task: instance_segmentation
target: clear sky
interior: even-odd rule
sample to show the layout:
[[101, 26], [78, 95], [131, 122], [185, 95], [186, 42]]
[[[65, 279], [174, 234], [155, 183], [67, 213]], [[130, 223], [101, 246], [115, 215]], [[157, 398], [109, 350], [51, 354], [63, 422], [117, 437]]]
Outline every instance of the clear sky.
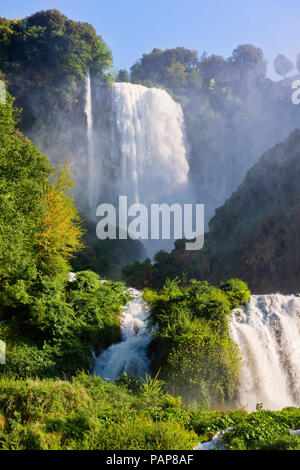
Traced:
[[43, 9], [57, 9], [72, 19], [91, 23], [109, 46], [113, 54], [115, 68], [128, 68], [145, 53], [151, 52], [153, 48], [170, 48], [181, 46], [198, 50], [200, 55], [205, 49], [209, 54], [214, 53], [228, 57], [238, 44], [252, 43], [262, 48], [269, 63], [269, 75], [275, 77], [272, 71], [272, 61], [278, 53], [284, 53], [294, 62], [296, 54], [300, 52], [300, 0], [294, 0], [20, 0], [6, 1], [2, 0], [0, 6], [0, 17], [22, 18]]

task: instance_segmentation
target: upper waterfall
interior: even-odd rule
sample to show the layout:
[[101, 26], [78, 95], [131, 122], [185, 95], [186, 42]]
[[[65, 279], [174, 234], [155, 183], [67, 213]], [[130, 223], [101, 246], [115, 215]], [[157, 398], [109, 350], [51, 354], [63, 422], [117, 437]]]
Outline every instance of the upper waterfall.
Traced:
[[87, 126], [87, 133], [88, 167], [88, 207], [92, 212], [97, 202], [97, 198], [98, 194], [96, 191], [97, 183], [97, 179], [99, 179], [101, 175], [97, 175], [95, 169], [95, 150], [94, 146], [93, 123], [92, 94], [91, 85], [91, 81], [90, 72], [88, 71], [85, 81], [85, 111]]
[[153, 88], [147, 88], [143, 86], [125, 83], [116, 83], [112, 89], [112, 111], [115, 122], [112, 135], [113, 142], [117, 142], [119, 146], [120, 158], [120, 171], [118, 176], [120, 193], [128, 196], [130, 202], [138, 202], [151, 203], [159, 200], [163, 201], [181, 186], [187, 182], [189, 168], [184, 133], [184, 119], [181, 106], [173, 100], [167, 92], [161, 89]]
[[[128, 204], [139, 202], [146, 204], [167, 202], [192, 202], [188, 185], [189, 162], [185, 134], [184, 118], [182, 109], [165, 90], [127, 83], [116, 83], [109, 89], [93, 81], [92, 85], [93, 93], [92, 113], [94, 117], [92, 125], [93, 131], [92, 148], [89, 147], [89, 159], [93, 161], [89, 164], [88, 183], [89, 201], [94, 203], [92, 208], [95, 217], [97, 204], [105, 202], [116, 203], [120, 195], [128, 196]], [[87, 104], [89, 96], [87, 92], [86, 96]], [[91, 83], [87, 79], [87, 86]]]
[[257, 403], [262, 403], [265, 408], [276, 410], [288, 406], [300, 406], [300, 297], [289, 295], [273, 294], [269, 295], [253, 295], [248, 305], [234, 312], [230, 321], [231, 337], [239, 347], [243, 361], [237, 405], [244, 406], [249, 410], [254, 410]]

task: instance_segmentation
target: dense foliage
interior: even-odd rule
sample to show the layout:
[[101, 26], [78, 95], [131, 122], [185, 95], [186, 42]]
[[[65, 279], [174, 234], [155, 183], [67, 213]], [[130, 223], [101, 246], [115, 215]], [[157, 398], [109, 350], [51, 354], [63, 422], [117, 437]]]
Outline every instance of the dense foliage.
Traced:
[[22, 20], [18, 19], [12, 20], [0, 18], [0, 69], [6, 73], [17, 69], [20, 74], [27, 67], [37, 70], [43, 68], [46, 63], [52, 77], [58, 78], [66, 74], [74, 75], [83, 79], [89, 67], [95, 73], [101, 73], [111, 65], [111, 55], [101, 37], [97, 36], [95, 29], [90, 24], [72, 21], [55, 9], [46, 11], [41, 11]]
[[300, 428], [300, 410], [295, 408], [287, 408], [278, 413], [261, 410], [248, 414], [245, 410], [227, 411], [207, 411], [196, 408], [192, 410], [182, 407], [180, 400], [162, 392], [160, 381], [148, 378], [143, 384], [137, 384], [134, 393], [128, 385], [134, 382], [128, 377], [124, 379], [122, 384], [104, 383], [100, 378], [92, 378], [82, 373], [68, 381], [48, 379], [40, 380], [36, 379], [16, 380], [0, 377], [0, 450], [96, 450], [175, 450], [192, 449], [200, 442], [209, 440], [219, 431], [232, 426], [232, 430], [225, 434], [224, 440], [230, 449], [261, 449], [288, 450], [300, 448], [299, 436], [291, 436], [288, 429]]
[[12, 98], [7, 94], [7, 102], [0, 106], [0, 188], [0, 336], [7, 344], [7, 364], [1, 367], [1, 373], [14, 374], [21, 376], [56, 376], [64, 374], [70, 375], [78, 369], [90, 370], [92, 363], [92, 352], [119, 339], [120, 330], [119, 326], [120, 306], [125, 304], [128, 297], [124, 294], [125, 286], [120, 283], [101, 283], [98, 275], [92, 272], [78, 272], [76, 281], [69, 283], [68, 278], [70, 256], [81, 247], [82, 228], [74, 201], [67, 193], [73, 183], [67, 164], [59, 169], [53, 170], [44, 154], [17, 130], [17, 112], [14, 108]]
[[174, 88], [187, 87], [198, 84], [201, 86], [202, 80], [200, 72], [198, 67], [199, 63], [197, 51], [191, 51], [182, 47], [174, 49], [170, 49], [163, 51], [159, 49], [155, 49], [149, 54], [144, 54], [141, 60], [135, 63], [131, 69], [131, 78], [134, 83], [141, 83], [147, 86], [155, 86], [162, 85], [167, 88]]
[[[47, 157], [40, 152], [37, 147], [19, 132], [16, 126], [18, 113], [13, 106], [13, 100], [8, 93], [5, 104], [0, 105], [0, 183], [1, 187], [0, 206], [0, 294], [16, 283], [35, 281], [40, 273], [56, 275], [60, 272], [67, 270], [66, 260], [70, 253], [80, 248], [80, 241], [82, 234], [74, 202], [66, 193], [71, 180], [66, 166], [63, 171], [54, 172], [49, 163]], [[63, 219], [59, 220], [59, 214], [63, 214]]]
[[250, 292], [244, 282], [237, 280], [231, 280], [218, 287], [211, 286], [206, 282], [191, 281], [188, 285], [180, 287], [178, 281], [168, 281], [159, 293], [146, 289], [143, 296], [152, 306], [150, 317], [152, 325], [156, 327], [152, 348], [153, 358], [152, 367], [166, 383], [167, 388], [173, 394], [182, 396], [188, 402], [204, 403], [209, 406], [223, 405], [233, 399], [239, 376], [240, 356], [236, 346], [229, 337], [228, 324], [228, 317], [231, 313], [231, 309], [249, 300]]
[[[105, 73], [112, 65], [112, 56], [105, 43], [92, 26], [86, 23], [72, 21], [56, 9], [38, 12], [24, 19], [11, 20], [0, 17], [0, 77], [4, 74], [10, 92], [16, 98], [18, 106], [24, 109], [21, 119], [21, 128], [31, 137], [40, 136], [45, 135], [45, 142], [43, 148], [49, 148], [46, 144], [58, 120], [61, 126], [62, 112], [75, 122], [83, 112], [82, 101], [84, 90], [84, 79], [89, 69], [92, 76], [104, 83], [111, 81], [111, 76]], [[60, 155], [59, 160], [64, 159], [67, 155]]]
[[256, 413], [252, 413], [248, 415], [235, 426], [228, 430], [225, 434], [223, 440], [230, 450], [300, 450], [300, 435], [291, 435], [289, 429], [293, 430], [300, 427], [300, 416], [299, 409], [290, 407], [286, 408], [279, 412], [272, 412], [263, 410], [259, 404]]
[[53, 279], [43, 276], [24, 293], [21, 289], [22, 283], [10, 290], [11, 297], [10, 302], [14, 301], [13, 308], [5, 308], [1, 316], [0, 337], [6, 342], [7, 352], [6, 365], [1, 367], [1, 373], [23, 377], [31, 376], [52, 377], [74, 374], [76, 370], [85, 370], [90, 371], [93, 365], [93, 352], [98, 352], [120, 338], [120, 332], [119, 321], [121, 313], [121, 307], [130, 298], [124, 293], [125, 287], [122, 283], [107, 282], [101, 283], [98, 275], [92, 272], [86, 271], [77, 273], [77, 280], [69, 283], [67, 280]]
[[[216, 432], [230, 427], [223, 440], [229, 449], [300, 449], [299, 437], [290, 435], [289, 429], [300, 428], [300, 409], [288, 408], [278, 412], [264, 411], [259, 405], [256, 412], [248, 414], [244, 410], [226, 411], [207, 411], [208, 407], [229, 405], [236, 391], [240, 364], [239, 350], [229, 337], [228, 319], [232, 309], [249, 300], [250, 292], [246, 284], [238, 279], [231, 279], [215, 287], [204, 281], [164, 281], [182, 274], [187, 265], [190, 278], [197, 264], [182, 262], [182, 242], [177, 242], [175, 254], [157, 253], [154, 264], [147, 260], [124, 269], [125, 276], [133, 285], [162, 287], [159, 291], [146, 289], [143, 296], [151, 305], [151, 325], [156, 329], [150, 350], [154, 379], [120, 376], [113, 384], [90, 375], [93, 364], [93, 354], [120, 340], [120, 308], [129, 300], [124, 283], [101, 280], [97, 273], [81, 270], [88, 268], [112, 276], [117, 275], [122, 264], [131, 261], [131, 250], [137, 246], [136, 242], [116, 245], [112, 251], [110, 243], [90, 243], [89, 230], [86, 236], [89, 246], [73, 260], [77, 276], [69, 282], [70, 257], [82, 247], [82, 224], [73, 200], [68, 193], [72, 185], [71, 172], [66, 164], [54, 169], [35, 145], [18, 130], [18, 112], [13, 106], [13, 99], [7, 94], [6, 104], [0, 104], [0, 338], [6, 342], [6, 364], [0, 364], [0, 450], [44, 449], [191, 449], [200, 441], [211, 439]], [[93, 79], [103, 80], [103, 73], [111, 65], [111, 54], [102, 40], [90, 25], [71, 21], [56, 10], [37, 13], [23, 20], [0, 19], [0, 79], [6, 78], [19, 101], [25, 105], [23, 126], [32, 129], [34, 125], [47, 138], [58, 136], [56, 126], [73, 113], [82, 125], [82, 107], [83, 81], [89, 68]], [[131, 78], [125, 70], [119, 72], [118, 80], [164, 87], [183, 105], [192, 148], [191, 170], [199, 177], [201, 151], [215, 164], [219, 150], [210, 136], [220, 134], [221, 147], [234, 136], [243, 119], [248, 120], [252, 110], [247, 99], [249, 85], [264, 83], [265, 64], [261, 50], [251, 45], [238, 46], [229, 59], [203, 54], [200, 61], [196, 52], [181, 48], [164, 51], [156, 49], [132, 67]], [[218, 234], [230, 223], [225, 209], [221, 214]], [[284, 74], [289, 64], [278, 64], [278, 70]], [[232, 146], [225, 145], [225, 157], [232, 153]], [[255, 117], [250, 128], [255, 130], [260, 124]], [[189, 406], [182, 406], [181, 395]]]
[[36, 234], [42, 231], [42, 219], [46, 211], [45, 198], [50, 189], [48, 178], [51, 172], [51, 168], [46, 156], [42, 155], [36, 147], [16, 129], [18, 112], [13, 108], [13, 100], [8, 94], [6, 103], [0, 106], [0, 229], [0, 281], [1, 291], [5, 288], [6, 283], [12, 283], [21, 278], [31, 279], [36, 277], [38, 269], [36, 258], [37, 247], [36, 242]]
[[251, 71], [258, 77], [264, 77], [266, 69], [262, 51], [251, 44], [240, 45], [240, 46], [234, 50], [231, 57], [227, 60], [220, 56], [215, 55], [209, 56], [204, 52], [200, 60], [197, 51], [180, 47], [165, 50], [155, 49], [149, 54], [144, 54], [142, 58], [133, 65], [131, 69], [131, 78], [134, 83], [142, 83], [147, 86], [152, 85], [156, 86], [161, 85], [172, 90], [177, 94], [181, 92], [185, 89], [191, 91], [194, 89], [201, 89], [204, 84], [210, 85], [212, 79], [225, 83], [227, 82], [237, 86], [238, 77], [239, 73], [245, 76]]
[[68, 167], [68, 161], [62, 166], [58, 167], [51, 176], [51, 187], [45, 197], [44, 201], [46, 205], [46, 212], [42, 220], [42, 231], [36, 236], [37, 250], [37, 256], [41, 263], [47, 266], [48, 271], [55, 271], [56, 265], [62, 257], [67, 260], [83, 248], [82, 238], [84, 233], [81, 219], [79, 215], [73, 199], [68, 193], [74, 184], [70, 174], [72, 173]]

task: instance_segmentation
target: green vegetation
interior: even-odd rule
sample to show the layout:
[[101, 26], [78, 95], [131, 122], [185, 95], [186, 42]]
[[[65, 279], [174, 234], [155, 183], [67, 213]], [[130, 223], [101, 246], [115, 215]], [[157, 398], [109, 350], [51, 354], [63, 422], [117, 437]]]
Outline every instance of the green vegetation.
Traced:
[[72, 255], [82, 247], [81, 239], [83, 232], [75, 204], [67, 192], [72, 185], [71, 175], [67, 165], [57, 169], [52, 169], [45, 155], [16, 129], [18, 112], [14, 108], [12, 99], [8, 94], [6, 104], [0, 105], [0, 185], [1, 189], [0, 208], [0, 336], [7, 344], [7, 363], [1, 367], [0, 372], [9, 375], [51, 377], [74, 374], [77, 369], [91, 370], [92, 352], [119, 339], [120, 334], [119, 321], [121, 305], [125, 304], [128, 298], [124, 293], [125, 287], [122, 283], [108, 282], [102, 285], [97, 274], [87, 271], [78, 273], [76, 281], [68, 283], [69, 262]]
[[51, 73], [51, 77], [61, 78], [61, 76], [70, 74], [83, 80], [89, 67], [94, 74], [102, 74], [103, 71], [111, 66], [111, 55], [101, 37], [97, 36], [95, 29], [89, 24], [72, 21], [55, 9], [46, 11], [41, 11], [22, 20], [18, 19], [12, 20], [0, 18], [0, 68], [5, 74], [17, 69], [20, 74], [28, 67], [35, 69], [42, 69], [46, 63]]
[[2, 306], [13, 306], [14, 287], [18, 292], [15, 298], [23, 299], [26, 304], [26, 287], [30, 288], [30, 283], [36, 281], [40, 275], [58, 276], [67, 271], [68, 267], [67, 261], [72, 253], [80, 248], [81, 244], [82, 231], [74, 202], [66, 192], [71, 185], [70, 175], [66, 165], [61, 171], [52, 169], [47, 159], [30, 140], [23, 136], [16, 127], [18, 122], [18, 113], [13, 106], [13, 100], [8, 93], [6, 103], [0, 106], [0, 178], [1, 192], [0, 207], [1, 211], [0, 220], [0, 293]]
[[[181, 47], [166, 50], [154, 49], [150, 54], [146, 54], [131, 67], [131, 82], [138, 83], [148, 86], [161, 86], [171, 90], [179, 99], [182, 95], [184, 106], [191, 110], [192, 102], [192, 96], [195, 97], [194, 92], [199, 93], [205, 93], [208, 88], [215, 96], [218, 92], [228, 93], [230, 90], [222, 89], [226, 85], [230, 85], [238, 92], [238, 83], [242, 76], [246, 78], [250, 74], [257, 78], [261, 78], [265, 76], [266, 70], [266, 64], [264, 60], [263, 53], [260, 49], [251, 44], [245, 44], [237, 47], [233, 52], [231, 57], [226, 60], [221, 56], [214, 55], [208, 56], [206, 52], [203, 53], [200, 59], [196, 50], [191, 50]], [[216, 104], [216, 100], [211, 97], [212, 103]]]
[[[289, 429], [300, 428], [300, 409], [287, 408], [279, 412], [269, 412], [258, 407], [255, 413], [222, 409], [231, 404], [239, 379], [240, 357], [238, 349], [229, 337], [228, 319], [232, 310], [250, 299], [250, 290], [240, 279], [231, 279], [215, 287], [204, 281], [187, 281], [193, 274], [194, 264], [180, 284], [175, 278], [183, 273], [182, 242], [176, 242], [176, 256], [161, 252], [156, 255], [154, 266], [148, 260], [126, 268], [123, 273], [133, 285], [158, 286], [161, 290], [145, 289], [144, 297], [151, 305], [150, 323], [156, 328], [150, 350], [153, 376], [145, 379], [125, 375], [110, 383], [90, 375], [93, 365], [93, 354], [120, 340], [120, 309], [129, 299], [124, 282], [102, 281], [96, 272], [116, 277], [122, 265], [130, 260], [132, 245], [117, 245], [112, 255], [110, 243], [98, 244], [92, 241], [88, 225], [85, 239], [90, 246], [83, 248], [84, 227], [69, 191], [72, 186], [72, 175], [67, 163], [53, 169], [46, 156], [18, 129], [19, 112], [13, 106], [13, 99], [8, 93], [6, 103], [0, 105], [0, 338], [6, 345], [6, 364], [0, 364], [0, 450], [113, 449], [192, 449], [198, 442], [209, 440], [219, 431], [231, 428], [225, 435], [224, 443], [231, 449], [300, 449], [299, 436], [290, 436]], [[93, 77], [104, 81], [103, 73], [110, 66], [111, 56], [104, 43], [90, 25], [71, 21], [55, 10], [38, 13], [24, 20], [0, 20], [0, 78], [6, 76], [18, 99], [30, 96], [44, 112], [43, 116], [31, 114], [32, 109], [27, 105], [23, 124], [43, 126], [48, 135], [47, 112], [72, 112], [79, 100], [84, 78], [89, 68]], [[241, 74], [253, 74], [257, 80], [264, 76], [264, 61], [260, 49], [247, 45], [236, 48], [230, 60], [204, 54], [199, 62], [196, 52], [182, 48], [166, 51], [155, 50], [132, 68], [131, 80], [141, 83], [167, 88], [184, 106], [190, 130], [211, 120], [223, 130], [226, 115], [235, 105], [240, 109], [237, 99]], [[231, 88], [224, 86], [227, 70], [235, 70]], [[129, 81], [129, 74], [124, 70], [119, 73], [118, 80]], [[75, 280], [69, 281], [71, 266], [77, 271]], [[217, 110], [221, 107], [224, 112], [221, 122]], [[207, 411], [216, 405], [220, 410]], [[210, 98], [203, 104], [204, 94]]]
[[144, 54], [142, 58], [131, 67], [131, 78], [133, 83], [140, 83], [146, 86], [162, 86], [169, 89], [177, 89], [200, 85], [201, 88], [202, 81], [202, 77], [198, 67], [199, 63], [197, 51], [192, 51], [181, 47], [174, 49], [170, 49], [163, 51], [159, 49], [155, 49], [149, 54]]
[[121, 283], [111, 282], [99, 283], [99, 276], [92, 272], [85, 271], [77, 273], [77, 278], [74, 282], [42, 276], [25, 294], [15, 288], [14, 293], [14, 308], [5, 309], [1, 316], [0, 337], [7, 343], [7, 358], [6, 365], [1, 367], [0, 372], [10, 376], [16, 374], [20, 377], [55, 377], [70, 376], [78, 370], [90, 371], [93, 364], [92, 354], [120, 339], [119, 319], [121, 314], [121, 307], [129, 298], [124, 292], [125, 286]]
[[166, 383], [167, 390], [176, 395], [180, 395], [189, 403], [196, 402], [211, 407], [229, 403], [233, 398], [237, 385], [239, 374], [240, 356], [236, 346], [229, 337], [228, 318], [232, 309], [249, 300], [250, 294], [246, 284], [233, 278], [218, 288], [210, 285], [206, 282], [191, 281], [188, 285], [179, 286], [179, 282], [175, 280], [166, 282], [165, 286], [158, 293], [150, 289], [144, 291], [144, 298], [151, 304], [151, 313], [150, 318], [152, 325], [157, 327], [152, 345], [153, 360], [152, 365], [154, 372], [159, 372], [160, 376]]
[[0, 450], [141, 450], [159, 450], [164, 449], [173, 450], [192, 449], [199, 442], [210, 440], [218, 431], [233, 427], [231, 431], [225, 434], [224, 440], [230, 449], [277, 449], [299, 449], [299, 436], [290, 436], [288, 428], [300, 427], [300, 410], [295, 408], [287, 408], [278, 413], [261, 410], [249, 414], [243, 410], [227, 410], [206, 411], [198, 408], [188, 409], [183, 407], [180, 400], [162, 392], [162, 383], [156, 379], [148, 379], [143, 383], [137, 383], [134, 378], [124, 377], [117, 384], [105, 382], [98, 378], [81, 373], [73, 377], [70, 382], [50, 379], [13, 379], [4, 377], [0, 378]]
[[51, 168], [46, 156], [42, 155], [32, 143], [17, 131], [16, 126], [18, 115], [17, 111], [13, 108], [13, 100], [8, 94], [6, 104], [0, 106], [0, 215], [0, 279], [1, 291], [5, 290], [6, 286], [18, 282], [20, 278], [30, 280], [36, 278], [39, 267], [37, 257], [36, 234], [42, 231], [42, 222], [46, 209], [45, 198], [50, 189], [49, 177]]
[[252, 413], [248, 415], [232, 429], [225, 433], [223, 441], [230, 450], [300, 450], [300, 435], [290, 435], [289, 429], [294, 429], [300, 426], [300, 410], [297, 408], [286, 408], [279, 412], [273, 412], [262, 410], [258, 405], [256, 413]]
[[[56, 9], [44, 11], [40, 11], [26, 18], [12, 20], [0, 17], [0, 77], [6, 81], [10, 92], [16, 99], [17, 105], [24, 109], [21, 119], [21, 128], [29, 136], [37, 135], [44, 136], [44, 148], [46, 148], [49, 137], [55, 128], [55, 124], [62, 121], [62, 112], [75, 122], [83, 111], [82, 98], [84, 91], [84, 79], [89, 69], [93, 78], [109, 85], [112, 81], [112, 77], [104, 72], [112, 66], [112, 55], [105, 43], [90, 24], [70, 20]], [[66, 155], [60, 155], [57, 161], [65, 159]]]

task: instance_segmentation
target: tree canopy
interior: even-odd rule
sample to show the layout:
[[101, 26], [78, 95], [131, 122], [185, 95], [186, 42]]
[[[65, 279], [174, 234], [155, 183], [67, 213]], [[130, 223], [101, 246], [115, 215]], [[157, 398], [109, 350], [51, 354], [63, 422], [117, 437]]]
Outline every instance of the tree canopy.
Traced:
[[275, 72], [281, 76], [284, 77], [294, 69], [294, 65], [287, 57], [282, 54], [278, 54], [273, 63]]
[[89, 67], [96, 74], [100, 74], [111, 66], [112, 60], [111, 52], [92, 26], [87, 23], [72, 21], [55, 9], [39, 12], [22, 20], [12, 20], [0, 18], [0, 69], [5, 72], [10, 72], [21, 69], [26, 66], [39, 68], [46, 65], [51, 72], [51, 76], [58, 77], [67, 73], [83, 79]]
[[144, 54], [142, 58], [133, 65], [131, 69], [131, 78], [134, 83], [154, 84], [159, 84], [168, 88], [177, 87], [185, 87], [193, 83], [195, 73], [199, 75], [198, 67], [199, 63], [198, 53], [194, 50], [190, 50], [183, 47], [178, 47], [176, 48], [163, 51], [159, 49], [155, 49], [149, 54]]

